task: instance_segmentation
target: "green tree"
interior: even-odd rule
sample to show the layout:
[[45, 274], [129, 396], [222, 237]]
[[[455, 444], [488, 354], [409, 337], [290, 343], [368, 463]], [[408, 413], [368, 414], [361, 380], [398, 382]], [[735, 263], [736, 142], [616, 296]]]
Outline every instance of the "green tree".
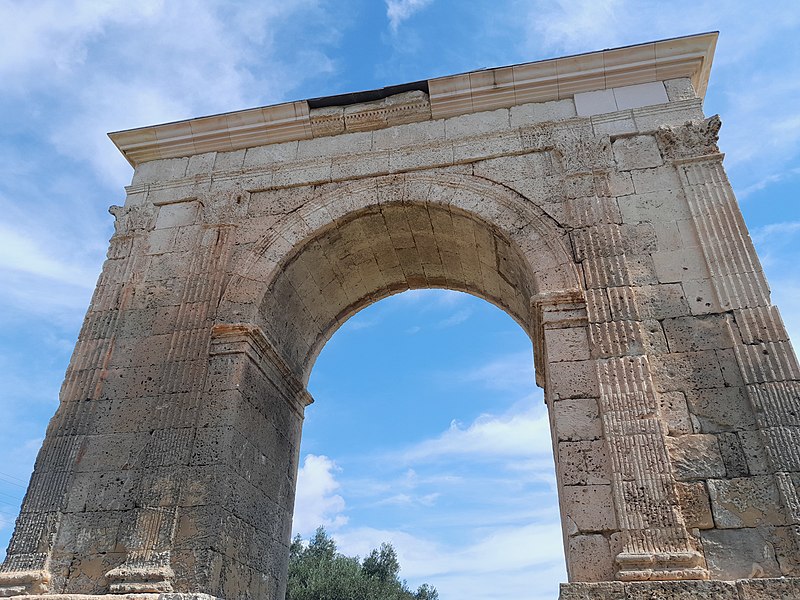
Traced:
[[337, 552], [335, 541], [320, 526], [306, 546], [299, 535], [294, 538], [290, 550], [289, 573], [286, 600], [438, 600], [438, 593], [433, 586], [424, 583], [414, 593], [408, 588], [406, 582], [399, 579], [400, 564], [392, 544], [382, 543], [380, 549], [375, 549], [361, 562], [358, 557], [347, 557]]

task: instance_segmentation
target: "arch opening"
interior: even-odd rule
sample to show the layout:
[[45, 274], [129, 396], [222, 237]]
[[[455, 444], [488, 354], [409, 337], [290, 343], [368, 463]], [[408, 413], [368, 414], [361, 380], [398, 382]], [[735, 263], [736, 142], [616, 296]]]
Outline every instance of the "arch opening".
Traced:
[[[505, 312], [474, 296], [437, 290], [423, 290], [377, 301], [349, 319], [323, 349], [308, 386], [317, 401], [306, 411], [295, 512], [295, 531], [305, 535], [318, 524], [326, 525], [346, 554], [362, 554], [383, 541], [393, 541], [412, 588], [424, 582], [435, 584], [443, 597], [529, 597], [538, 590], [545, 598], [557, 593], [557, 583], [565, 578], [559, 513], [547, 412], [534, 382], [531, 344], [526, 332]], [[321, 523], [309, 522], [323, 518], [317, 510], [324, 505], [329, 509]], [[486, 555], [490, 547], [496, 548], [490, 560]], [[329, 486], [324, 494], [321, 482]]]

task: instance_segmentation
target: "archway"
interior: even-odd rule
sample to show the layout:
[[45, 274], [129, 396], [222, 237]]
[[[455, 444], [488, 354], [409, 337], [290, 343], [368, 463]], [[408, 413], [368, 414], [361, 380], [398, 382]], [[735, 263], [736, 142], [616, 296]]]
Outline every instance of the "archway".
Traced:
[[293, 530], [307, 538], [322, 523], [347, 555], [363, 555], [383, 541], [392, 542], [401, 557], [402, 575], [412, 589], [424, 582], [436, 585], [441, 597], [502, 598], [556, 598], [559, 582], [566, 580], [549, 424], [541, 391], [535, 387], [530, 339], [507, 314], [475, 296], [441, 290], [417, 290], [382, 299], [352, 317], [329, 340], [315, 365], [308, 385], [316, 401], [306, 408]]
[[719, 118], [704, 119], [701, 105], [716, 34], [704, 35], [449, 77], [369, 93], [283, 104], [111, 135], [137, 169], [124, 207], [113, 207], [115, 234], [61, 392], [61, 402], [44, 441], [0, 577], [0, 594], [202, 593], [228, 599], [282, 597], [303, 412], [310, 400], [306, 380], [321, 345], [350, 313], [395, 291], [433, 286], [468, 291], [497, 304], [516, 318], [534, 342], [537, 382], [544, 388], [551, 421], [570, 583], [563, 597], [708, 591], [734, 597], [751, 589], [786, 590], [797, 582], [764, 580], [798, 573], [797, 388], [800, 370], [738, 210], [716, 144]]

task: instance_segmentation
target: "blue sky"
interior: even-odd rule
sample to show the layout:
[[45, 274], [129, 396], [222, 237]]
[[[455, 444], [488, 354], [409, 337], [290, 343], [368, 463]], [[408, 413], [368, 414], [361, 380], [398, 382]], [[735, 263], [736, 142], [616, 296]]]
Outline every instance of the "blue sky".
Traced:
[[[42, 0], [37, 2], [0, 1], [0, 322], [0, 546], [5, 547], [39, 444], [56, 405], [59, 387], [113, 229], [107, 206], [122, 203], [132, 171], [107, 138], [106, 132], [277, 102], [366, 89], [454, 73], [712, 30], [721, 32], [705, 106], [707, 114], [722, 114], [721, 145], [732, 181], [790, 333], [800, 339], [800, 203], [800, 10], [795, 0], [758, 3], [743, 1], [521, 0], [263, 0], [259, 2], [95, 1]], [[416, 292], [387, 299], [354, 316], [325, 346], [309, 383], [317, 402], [307, 412], [296, 527], [303, 535], [324, 522], [349, 553], [362, 553], [383, 540], [392, 540], [400, 552], [404, 575], [412, 582], [431, 581], [446, 598], [555, 597], [556, 582], [564, 577], [547, 429], [540, 393], [532, 384], [530, 343], [512, 319], [481, 300], [450, 292]]]

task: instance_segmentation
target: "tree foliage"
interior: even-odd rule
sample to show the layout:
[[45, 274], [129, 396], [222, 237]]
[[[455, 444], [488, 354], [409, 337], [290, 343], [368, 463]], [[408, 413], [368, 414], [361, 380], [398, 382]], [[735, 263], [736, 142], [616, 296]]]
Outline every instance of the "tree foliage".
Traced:
[[379, 549], [375, 549], [362, 561], [357, 557], [347, 557], [337, 552], [335, 541], [320, 526], [308, 544], [304, 544], [299, 535], [295, 537], [291, 546], [286, 600], [438, 600], [438, 593], [434, 587], [424, 584], [413, 593], [399, 577], [400, 565], [395, 551], [391, 544], [383, 543]]

